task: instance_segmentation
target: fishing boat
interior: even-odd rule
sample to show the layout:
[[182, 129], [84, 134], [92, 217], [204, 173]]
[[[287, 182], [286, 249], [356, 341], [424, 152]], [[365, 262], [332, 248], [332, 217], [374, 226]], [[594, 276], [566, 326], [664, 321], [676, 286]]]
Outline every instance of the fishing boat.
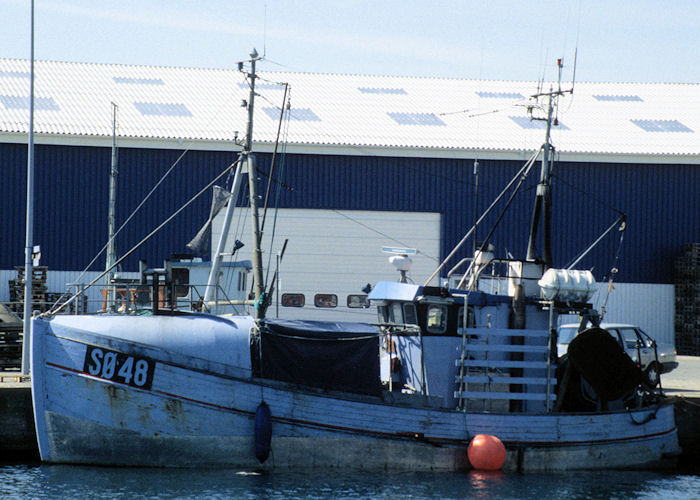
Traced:
[[[149, 313], [85, 315], [47, 314], [33, 319], [31, 351], [34, 414], [41, 458], [44, 462], [122, 466], [225, 467], [276, 469], [299, 468], [338, 468], [404, 470], [466, 470], [473, 466], [466, 450], [476, 435], [494, 436], [506, 447], [505, 470], [540, 471], [661, 466], [679, 452], [673, 407], [599, 326], [601, 318], [588, 301], [596, 285], [589, 271], [552, 268], [547, 242], [550, 207], [550, 129], [553, 106], [561, 90], [549, 90], [546, 141], [502, 192], [502, 198], [529, 173], [541, 153], [542, 165], [526, 258], [498, 257], [486, 238], [467, 261], [468, 267], [456, 287], [428, 285], [443, 267], [423, 285], [407, 282], [408, 252], [392, 259], [402, 275], [398, 281], [376, 283], [367, 297], [378, 313], [378, 324], [271, 319], [264, 316], [269, 294], [263, 284], [252, 140], [256, 53], [252, 52], [246, 71], [250, 87], [248, 128], [238, 168], [248, 168], [253, 232], [254, 315], [223, 316], [202, 312], [181, 312], [159, 298], [164, 285], [156, 274], [150, 274], [152, 309]], [[581, 333], [571, 342], [567, 357], [557, 358], [556, 321], [560, 314], [579, 315]], [[541, 218], [544, 238], [544, 259], [533, 254]]]

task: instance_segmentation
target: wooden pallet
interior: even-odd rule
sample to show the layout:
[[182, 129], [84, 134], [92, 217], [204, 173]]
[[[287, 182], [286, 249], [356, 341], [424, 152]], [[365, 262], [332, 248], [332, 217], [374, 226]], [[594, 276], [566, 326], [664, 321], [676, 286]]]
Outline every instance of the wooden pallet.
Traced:
[[13, 370], [17, 370], [21, 369], [22, 348], [23, 336], [23, 323], [0, 323], [0, 371]]
[[[45, 282], [46, 280], [48, 268], [47, 266], [37, 266], [32, 268], [32, 281], [38, 281]], [[15, 266], [18, 276], [17, 280], [24, 280], [25, 272], [25, 268], [21, 266]]]

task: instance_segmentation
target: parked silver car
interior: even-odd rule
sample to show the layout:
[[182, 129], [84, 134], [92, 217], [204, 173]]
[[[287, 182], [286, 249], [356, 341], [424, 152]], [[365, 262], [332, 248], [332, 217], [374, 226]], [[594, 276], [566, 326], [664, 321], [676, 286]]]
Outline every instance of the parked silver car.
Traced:
[[[637, 326], [629, 324], [601, 323], [601, 327], [609, 332], [618, 342], [631, 359], [645, 372], [653, 386], [658, 384], [660, 375], [671, 371], [678, 366], [675, 347], [670, 344], [658, 343], [641, 329]], [[573, 339], [577, 332], [579, 324], [566, 324], [560, 326], [558, 330], [558, 355], [563, 356], [567, 351], [569, 342]]]

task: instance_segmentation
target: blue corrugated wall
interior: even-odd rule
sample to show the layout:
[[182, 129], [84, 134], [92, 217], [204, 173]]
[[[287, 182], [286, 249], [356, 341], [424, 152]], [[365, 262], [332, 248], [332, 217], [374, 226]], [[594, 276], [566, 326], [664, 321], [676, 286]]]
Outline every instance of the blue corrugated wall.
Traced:
[[[618, 280], [625, 282], [673, 283], [673, 258], [682, 252], [683, 244], [700, 240], [700, 166], [575, 163], [557, 163], [554, 172], [554, 265], [565, 266], [618, 217], [615, 208], [628, 214], [628, 224], [621, 249]], [[280, 207], [301, 208], [418, 211], [440, 212], [443, 216], [442, 254], [446, 254], [461, 238], [474, 219], [472, 160], [316, 155], [289, 155], [284, 158], [283, 187], [280, 193]], [[109, 148], [40, 145], [36, 147], [36, 187], [35, 242], [42, 245], [42, 264], [56, 270], [82, 270], [105, 244], [110, 155]], [[189, 151], [125, 230], [117, 238], [120, 255], [156, 227], [237, 157], [229, 152]], [[0, 144], [0, 168], [5, 185], [0, 200], [0, 269], [10, 269], [24, 262], [26, 170], [26, 145]], [[182, 153], [181, 151], [120, 148], [117, 223], [121, 224]], [[136, 270], [138, 259], [146, 259], [151, 266], [160, 265], [172, 252], [180, 252], [206, 219], [211, 198], [209, 192], [177, 217], [164, 231], [125, 261], [125, 270]], [[525, 253], [538, 170], [534, 170], [493, 239], [499, 256], [507, 251], [518, 257]], [[483, 210], [521, 166], [520, 161], [480, 160], [479, 209]], [[579, 268], [592, 268], [598, 280], [612, 268], [620, 239], [615, 232], [581, 262]], [[271, 155], [259, 154], [257, 163], [263, 172], [268, 171]], [[483, 238], [497, 217], [498, 210], [478, 231]], [[101, 269], [105, 263], [102, 256], [92, 268]]]

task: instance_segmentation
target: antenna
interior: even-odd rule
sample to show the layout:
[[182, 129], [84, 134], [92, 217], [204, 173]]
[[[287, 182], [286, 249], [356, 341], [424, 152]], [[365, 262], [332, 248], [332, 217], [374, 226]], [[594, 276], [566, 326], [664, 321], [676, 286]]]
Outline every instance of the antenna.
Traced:
[[264, 59], [266, 55], [266, 42], [267, 20], [267, 0], [264, 5], [264, 18], [263, 39], [263, 51], [262, 58]]
[[392, 254], [392, 257], [389, 258], [389, 262], [400, 272], [400, 276], [399, 283], [408, 283], [407, 273], [410, 269], [413, 260], [408, 255], [417, 255], [417, 249], [413, 248], [381, 247], [382, 253]]
[[573, 70], [571, 88], [570, 93], [573, 94], [575, 82], [576, 69], [577, 63], [577, 52], [578, 48], [576, 46], [575, 50], [574, 59]]
[[558, 60], [557, 58], [558, 79], [558, 91], [561, 92], [561, 80], [563, 65], [563, 58], [559, 58]]

